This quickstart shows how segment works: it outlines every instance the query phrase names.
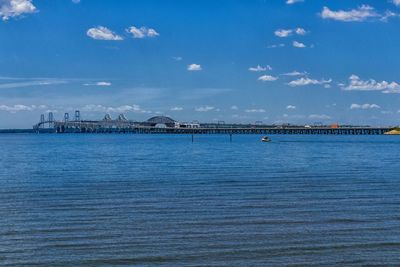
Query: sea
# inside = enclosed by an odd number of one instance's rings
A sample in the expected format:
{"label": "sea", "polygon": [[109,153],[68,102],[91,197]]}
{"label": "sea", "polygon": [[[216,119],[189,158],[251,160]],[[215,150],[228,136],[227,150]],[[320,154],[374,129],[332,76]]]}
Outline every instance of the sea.
{"label": "sea", "polygon": [[91,134],[0,134],[0,266],[366,266],[400,266],[400,136],[271,135],[272,143],[262,143],[260,135],[233,135],[231,141],[228,135],[195,135],[193,141],[191,135]]}

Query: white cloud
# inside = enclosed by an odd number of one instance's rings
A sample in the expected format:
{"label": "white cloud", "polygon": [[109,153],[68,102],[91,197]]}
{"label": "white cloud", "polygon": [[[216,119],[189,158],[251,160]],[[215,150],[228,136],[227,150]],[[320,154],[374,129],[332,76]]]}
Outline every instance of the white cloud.
{"label": "white cloud", "polygon": [[304,35],[308,33],[307,32],[305,29],[301,28],[296,28],[295,30],[296,34],[300,35]]}
{"label": "white cloud", "polygon": [[73,0],[71,1],[75,4],[79,4],[80,2],[80,0]]}
{"label": "white cloud", "polygon": [[264,82],[267,81],[275,81],[279,78],[277,77],[276,77],[269,75],[263,75],[261,76],[257,79]]}
{"label": "white cloud", "polygon": [[10,106],[6,105],[0,105],[0,111],[4,111],[12,113],[14,113],[22,111],[30,111],[47,109],[48,107],[45,105],[29,105],[18,104]]}
{"label": "white cloud", "polygon": [[273,33],[277,36],[282,38],[287,37],[293,34],[291,33],[294,32],[290,29],[284,30],[286,29],[279,29],[277,30]]}
{"label": "white cloud", "polygon": [[347,85],[342,84],[338,85],[344,90],[353,91],[381,91],[384,93],[400,93],[400,85],[396,82],[390,82],[390,83],[386,81],[377,82],[377,81],[373,79],[365,80],[361,80],[358,76],[353,74],[349,78],[349,84]]}
{"label": "white cloud", "polygon": [[358,8],[347,11],[342,10],[334,11],[325,6],[322,11],[320,16],[324,19],[331,19],[339,21],[350,22],[355,22],[353,21],[359,22],[364,21],[370,18],[376,17],[380,17],[382,16],[375,12],[374,8],[368,5],[363,5],[359,7]]}
{"label": "white cloud", "polygon": [[129,28],[128,31],[128,32],[132,33],[134,38],[144,38],[145,36],[145,34],[139,29],[133,26]]}
{"label": "white cloud", "polygon": [[101,82],[91,83],[86,83],[82,85],[89,86],[111,86],[112,84],[111,82],[99,81]]}
{"label": "white cloud", "polygon": [[285,44],[281,44],[283,43],[279,44],[275,44],[267,46],[267,48],[278,48],[285,47]]}
{"label": "white cloud", "polygon": [[288,83],[288,85],[294,87],[299,86],[314,85],[327,84],[331,82],[332,81],[331,79],[327,80],[321,79],[323,80],[319,80],[311,79],[307,77],[305,78],[303,77],[296,80],[294,80]]}
{"label": "white cloud", "polygon": [[173,107],[169,110],[174,111],[181,111],[184,109],[181,107]]}
{"label": "white cloud", "polygon": [[238,110],[239,108],[235,105],[233,105],[233,107],[232,105],[230,109],[233,110]]}
{"label": "white cloud", "polygon": [[280,75],[289,76],[305,76],[309,74],[306,72],[300,72],[295,70],[295,71],[290,72],[282,74]]}
{"label": "white cloud", "polygon": [[120,36],[116,34],[107,28],[102,26],[97,26],[99,27],[91,28],[87,31],[87,36],[88,36],[93,39],[98,40],[106,40],[119,41],[124,39]]}
{"label": "white cloud", "polygon": [[255,66],[257,67],[250,67],[248,70],[250,71],[257,72],[269,70],[272,70],[272,67],[269,65],[268,65],[265,67],[263,67],[259,65]]}
{"label": "white cloud", "polygon": [[306,45],[303,43],[297,41],[293,41],[292,45],[294,46],[292,47],[301,48],[306,48]]}
{"label": "white cloud", "polygon": [[291,110],[297,109],[296,108],[296,106],[292,105],[288,105],[286,108],[286,109]]}
{"label": "white cloud", "polygon": [[365,109],[363,110],[368,109],[380,109],[380,106],[376,104],[371,104],[365,103],[367,104],[351,104],[350,109]]}
{"label": "white cloud", "polygon": [[101,81],[102,82],[97,82],[96,85],[99,86],[111,86],[112,85],[111,82],[107,82]]}
{"label": "white cloud", "polygon": [[400,15],[391,11],[388,10],[381,16],[380,21],[387,22],[389,18],[394,17],[399,17]]}
{"label": "white cloud", "polygon": [[135,112],[146,112],[142,110],[139,105],[122,105],[124,106],[114,107],[108,107],[107,110],[109,112],[121,112],[121,113],[130,111]]}
{"label": "white cloud", "polygon": [[111,113],[109,112],[118,113],[132,112],[143,113],[152,113],[149,111],[144,110],[138,105],[123,105],[115,107],[109,107],[101,105],[89,104],[81,108],[81,110],[91,112],[96,112]]}
{"label": "white cloud", "polygon": [[248,113],[264,113],[267,111],[264,109],[246,109],[245,112]]}
{"label": "white cloud", "polygon": [[127,32],[131,33],[133,36],[133,38],[144,39],[142,38],[151,37],[155,37],[159,36],[159,34],[155,29],[149,28],[143,26],[139,28],[135,27],[136,26],[132,26],[127,29]]}
{"label": "white cloud", "polygon": [[331,117],[327,115],[323,114],[312,114],[307,117],[310,119],[317,119],[326,120],[331,119]]}
{"label": "white cloud", "polygon": [[10,106],[4,105],[0,105],[0,109],[1,111],[5,111],[13,113],[20,111],[31,111],[35,109],[31,106],[29,106],[17,104],[17,105]]}
{"label": "white cloud", "polygon": [[200,112],[206,112],[210,111],[215,110],[215,107],[209,106],[202,106],[204,107],[199,107],[195,108],[195,111]]}
{"label": "white cloud", "polygon": [[188,65],[187,68],[188,71],[201,71],[202,69],[201,65],[197,64],[193,64],[195,63]]}
{"label": "white cloud", "polygon": [[36,7],[33,5],[32,0],[0,0],[0,17],[5,21],[9,19],[9,18],[13,18],[18,17],[24,14],[26,14],[33,13],[37,11]]}
{"label": "white cloud", "polygon": [[150,37],[154,37],[159,36],[159,34],[156,30],[152,29],[148,29],[147,32],[147,36]]}
{"label": "white cloud", "polygon": [[400,0],[393,0],[392,3],[397,6],[400,6]]}
{"label": "white cloud", "polygon": [[33,79],[25,81],[13,82],[4,83],[0,83],[0,89],[4,89],[17,88],[23,87],[40,86],[49,85],[64,84],[68,82],[65,80],[49,78],[50,79]]}
{"label": "white cloud", "polygon": [[287,4],[291,5],[292,4],[303,2],[305,1],[303,0],[287,0],[286,3]]}
{"label": "white cloud", "polygon": [[79,109],[83,111],[94,112],[106,112],[107,109],[108,108],[102,105],[88,104],[90,105],[86,105],[83,107]]}
{"label": "white cloud", "polygon": [[294,34],[294,33],[298,35],[306,35],[307,33],[307,32],[304,28],[298,27],[299,28],[291,29],[279,29],[274,32],[275,35],[282,38],[288,37]]}

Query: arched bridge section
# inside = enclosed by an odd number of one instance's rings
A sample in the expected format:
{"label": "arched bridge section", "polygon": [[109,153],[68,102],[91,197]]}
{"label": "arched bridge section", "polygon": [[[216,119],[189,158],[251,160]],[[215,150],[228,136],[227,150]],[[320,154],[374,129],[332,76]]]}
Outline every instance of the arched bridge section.
{"label": "arched bridge section", "polygon": [[146,123],[147,126],[151,126],[153,127],[157,125],[158,124],[163,124],[167,126],[165,127],[175,127],[175,125],[176,121],[169,117],[163,116],[156,116],[147,120]]}

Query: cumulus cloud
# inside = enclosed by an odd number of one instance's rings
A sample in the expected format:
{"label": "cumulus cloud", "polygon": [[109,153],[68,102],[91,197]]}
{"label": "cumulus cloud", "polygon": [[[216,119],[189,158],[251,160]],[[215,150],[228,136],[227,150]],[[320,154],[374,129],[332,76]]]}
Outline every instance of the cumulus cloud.
{"label": "cumulus cloud", "polygon": [[295,70],[295,71],[290,72],[282,74],[280,75],[289,76],[305,76],[309,74],[306,72],[300,72]]}
{"label": "cumulus cloud", "polygon": [[159,36],[159,33],[154,29],[143,26],[139,28],[134,26],[132,26],[128,28],[127,31],[128,32],[132,34],[133,38],[143,39],[144,38],[151,38]]}
{"label": "cumulus cloud", "polygon": [[117,113],[133,112],[142,113],[151,113],[151,111],[147,111],[142,109],[139,105],[123,105],[115,107],[113,107],[109,106],[109,107],[101,105],[89,104],[81,108],[81,110],[91,112],[101,112],[112,113],[110,112]]}
{"label": "cumulus cloud", "polygon": [[285,30],[287,29],[279,29],[277,30],[273,33],[277,36],[282,38],[287,37],[291,35],[292,35],[293,30],[289,29]]}
{"label": "cumulus cloud", "polygon": [[121,105],[123,106],[113,107],[108,107],[107,110],[109,112],[117,112],[122,113],[131,111],[132,112],[149,113],[150,113],[150,111],[146,111],[141,109],[139,105]]}
{"label": "cumulus cloud", "polygon": [[184,109],[181,107],[173,107],[169,110],[174,111],[181,111]]}
{"label": "cumulus cloud", "polygon": [[289,5],[297,3],[304,2],[304,0],[287,0],[286,3],[287,4]]}
{"label": "cumulus cloud", "polygon": [[107,82],[101,81],[102,82],[97,82],[96,85],[99,86],[111,86],[112,85],[111,82]]}
{"label": "cumulus cloud", "polygon": [[1,111],[5,111],[13,113],[20,111],[31,111],[35,109],[31,106],[29,106],[18,104],[16,105],[11,106],[5,105],[0,105],[0,109]]}
{"label": "cumulus cloud", "polygon": [[351,104],[350,109],[365,109],[363,110],[368,109],[380,109],[380,106],[376,104],[371,104],[365,103],[367,104]]}
{"label": "cumulus cloud", "polygon": [[297,41],[293,41],[292,45],[294,46],[292,47],[301,48],[306,48],[306,45],[303,43]]}
{"label": "cumulus cloud", "polygon": [[275,81],[279,78],[277,77],[276,77],[269,75],[263,75],[259,77],[258,80],[261,81],[265,82],[268,81]]}
{"label": "cumulus cloud", "polygon": [[111,86],[112,84],[111,82],[101,81],[100,82],[92,83],[86,83],[83,85],[88,86]]}
{"label": "cumulus cloud", "polygon": [[307,34],[307,31],[305,29],[301,28],[296,28],[295,31],[295,33],[299,35],[303,35]]}
{"label": "cumulus cloud", "polygon": [[4,22],[10,18],[15,18],[23,15],[24,14],[35,13],[37,10],[35,6],[33,5],[32,0],[0,0],[0,16]]}
{"label": "cumulus cloud", "polygon": [[296,108],[296,106],[292,105],[288,105],[286,108],[286,109],[291,110],[297,109]]}
{"label": "cumulus cloud", "polygon": [[400,85],[396,82],[389,82],[385,81],[377,82],[377,81],[373,79],[365,80],[361,80],[359,76],[353,74],[349,78],[349,84],[347,85],[343,84],[339,84],[339,85],[343,90],[352,91],[381,91],[384,93],[400,93]]}
{"label": "cumulus cloud", "polygon": [[234,105],[233,106],[232,105],[230,109],[233,110],[238,110],[239,109],[238,106]]}
{"label": "cumulus cloud", "polygon": [[288,85],[294,87],[299,86],[314,85],[318,85],[327,84],[331,83],[332,79],[326,80],[323,79],[321,80],[312,79],[307,77],[305,78],[303,77],[296,80],[294,80],[288,83]]}
{"label": "cumulus cloud", "polygon": [[120,36],[116,34],[106,27],[100,26],[97,27],[88,29],[87,32],[87,36],[89,36],[91,38],[96,40],[119,41],[123,40],[124,39]]}
{"label": "cumulus cloud", "polygon": [[397,6],[400,6],[400,0],[393,0],[392,3]]}
{"label": "cumulus cloud", "polygon": [[204,107],[199,107],[195,108],[195,111],[200,112],[206,112],[210,111],[215,110],[215,107],[211,106],[202,106]]}
{"label": "cumulus cloud", "polygon": [[366,20],[370,18],[378,17],[382,17],[382,15],[378,14],[373,7],[372,7],[368,5],[361,5],[361,6],[355,9],[349,10],[348,11],[342,10],[334,11],[325,6],[320,14],[323,19],[330,19],[339,21],[350,22],[361,22]]}
{"label": "cumulus cloud", "polygon": [[274,32],[275,35],[282,38],[288,37],[294,34],[301,35],[306,35],[307,33],[307,32],[304,28],[298,27],[299,28],[291,29],[279,29]]}
{"label": "cumulus cloud", "polygon": [[264,109],[246,109],[245,112],[248,113],[264,113],[267,111]]}
{"label": "cumulus cloud", "polygon": [[0,111],[5,111],[7,112],[14,113],[22,111],[30,111],[47,109],[47,106],[45,105],[29,105],[17,104],[15,105],[10,105],[12,106],[6,105],[0,105]]}
{"label": "cumulus cloud", "polygon": [[201,65],[199,64],[193,64],[195,63],[188,65],[187,68],[188,71],[201,71],[202,69]]}
{"label": "cumulus cloud", "polygon": [[263,67],[259,65],[255,66],[257,67],[250,67],[248,70],[250,71],[257,72],[269,70],[272,70],[272,67],[269,65],[268,65],[265,67]]}

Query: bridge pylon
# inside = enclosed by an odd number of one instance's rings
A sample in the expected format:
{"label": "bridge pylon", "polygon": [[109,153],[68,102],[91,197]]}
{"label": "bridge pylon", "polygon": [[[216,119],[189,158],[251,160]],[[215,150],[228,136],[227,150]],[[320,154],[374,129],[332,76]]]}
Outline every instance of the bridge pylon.
{"label": "bridge pylon", "polygon": [[78,110],[75,111],[75,116],[74,120],[77,122],[80,122],[81,120],[80,111]]}
{"label": "bridge pylon", "polygon": [[45,115],[43,114],[41,114],[40,117],[40,122],[39,126],[40,128],[44,128],[45,119]]}

